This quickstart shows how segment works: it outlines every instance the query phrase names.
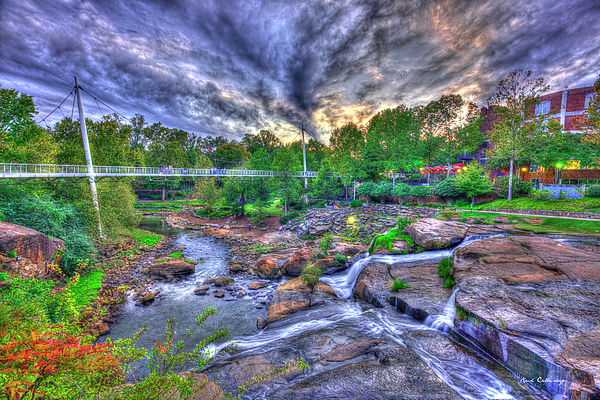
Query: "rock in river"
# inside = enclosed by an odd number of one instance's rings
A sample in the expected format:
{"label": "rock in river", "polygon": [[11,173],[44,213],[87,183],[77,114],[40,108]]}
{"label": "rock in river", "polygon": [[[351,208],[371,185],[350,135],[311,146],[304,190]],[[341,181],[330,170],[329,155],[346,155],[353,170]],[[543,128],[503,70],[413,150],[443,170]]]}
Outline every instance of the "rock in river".
{"label": "rock in river", "polygon": [[390,294],[390,290],[393,283],[393,279],[390,274],[390,267],[388,264],[380,263],[374,263],[365,267],[358,276],[354,289],[354,294],[368,302],[378,307],[384,307],[387,303],[385,296]]}
{"label": "rock in river", "polygon": [[280,279],[282,276],[281,268],[273,259],[269,258],[262,258],[264,259],[259,259],[255,265],[254,270],[255,274],[260,278],[265,279]]}
{"label": "rock in river", "polygon": [[600,391],[600,295],[600,254],[589,252],[543,237],[516,237],[494,238],[474,242],[454,251],[452,272],[457,286],[456,303],[469,318],[455,323],[458,331],[473,339],[489,352],[513,368],[524,377],[536,379],[540,377],[547,379],[546,389],[553,393],[561,393],[565,386],[575,381],[584,391]]}
{"label": "rock in river", "polygon": [[299,277],[288,281],[278,286],[269,305],[267,318],[268,324],[286,317],[300,310],[307,309],[311,306],[323,303],[323,298],[336,298],[335,291],[326,283],[319,281],[314,288],[304,282],[301,277]]}
{"label": "rock in river", "polygon": [[300,276],[302,273],[302,271],[306,265],[316,259],[317,257],[316,253],[309,249],[301,249],[296,251],[293,256],[282,265],[283,271],[289,275],[294,276]]}
{"label": "rock in river", "polygon": [[233,278],[225,276],[219,276],[214,283],[215,288],[216,287],[220,287],[228,285],[235,282]]}
{"label": "rock in river", "polygon": [[424,218],[406,227],[403,232],[408,234],[414,241],[418,245],[428,250],[434,250],[448,248],[459,244],[464,238],[468,230],[468,225],[459,222],[449,221],[443,221],[431,218]]}
{"label": "rock in river", "polygon": [[149,272],[155,275],[165,276],[172,275],[170,276],[187,275],[193,273],[195,270],[195,266],[182,260],[176,259],[167,259],[162,262],[156,262],[148,266]]}

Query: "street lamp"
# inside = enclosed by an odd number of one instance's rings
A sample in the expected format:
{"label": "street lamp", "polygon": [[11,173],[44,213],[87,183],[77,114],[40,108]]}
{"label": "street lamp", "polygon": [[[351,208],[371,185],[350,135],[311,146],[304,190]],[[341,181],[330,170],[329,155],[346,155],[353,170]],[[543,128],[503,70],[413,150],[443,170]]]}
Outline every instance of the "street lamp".
{"label": "street lamp", "polygon": [[526,172],[527,168],[525,167],[522,168],[523,174],[522,172],[522,177],[521,181],[524,181],[524,173]]}
{"label": "street lamp", "polygon": [[560,170],[563,166],[563,164],[559,162],[559,163],[556,164],[557,169],[556,184],[559,184],[560,180]]}

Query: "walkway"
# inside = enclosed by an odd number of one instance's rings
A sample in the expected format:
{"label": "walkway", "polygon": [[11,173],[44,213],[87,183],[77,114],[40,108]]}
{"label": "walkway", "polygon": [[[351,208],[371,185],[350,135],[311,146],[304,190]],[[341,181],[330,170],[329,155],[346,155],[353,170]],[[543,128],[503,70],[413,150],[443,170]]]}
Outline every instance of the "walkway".
{"label": "walkway", "polygon": [[[261,170],[217,169],[174,168],[169,172],[163,171],[161,167],[133,167],[111,166],[94,166],[92,176],[100,178],[107,177],[156,177],[165,179],[169,177],[189,178],[204,177],[223,177],[258,178],[271,177],[277,175],[276,171]],[[90,176],[87,166],[81,165],[24,164],[0,164],[0,179],[22,179],[26,180],[40,178],[86,178]],[[318,173],[314,171],[296,172],[293,176],[299,178],[315,178]]]}

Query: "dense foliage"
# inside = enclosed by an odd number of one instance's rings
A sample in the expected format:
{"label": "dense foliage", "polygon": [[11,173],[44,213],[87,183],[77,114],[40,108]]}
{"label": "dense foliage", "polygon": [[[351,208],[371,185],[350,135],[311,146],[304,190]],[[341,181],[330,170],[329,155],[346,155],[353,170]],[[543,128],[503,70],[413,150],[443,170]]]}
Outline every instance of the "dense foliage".
{"label": "dense foliage", "polygon": [[600,198],[600,186],[598,185],[591,185],[587,190],[587,195],[592,198]]}
{"label": "dense foliage", "polygon": [[62,239],[65,243],[66,251],[62,259],[61,266],[65,274],[70,276],[74,273],[81,260],[91,259],[94,252],[93,241],[89,234],[85,223],[85,219],[75,205],[64,200],[57,200],[48,193],[31,193],[20,187],[3,187],[0,193],[0,210],[5,216],[4,221],[28,227],[50,236]]}
{"label": "dense foliage", "polygon": [[460,193],[456,187],[454,178],[448,178],[435,186],[434,193],[435,195],[443,197],[456,197],[460,195]]}

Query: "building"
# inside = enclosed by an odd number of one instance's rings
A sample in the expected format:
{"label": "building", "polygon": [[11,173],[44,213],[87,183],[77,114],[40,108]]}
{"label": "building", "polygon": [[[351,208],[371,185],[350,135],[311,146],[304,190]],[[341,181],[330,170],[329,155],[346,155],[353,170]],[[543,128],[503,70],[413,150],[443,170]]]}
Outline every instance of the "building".
{"label": "building", "polygon": [[[566,89],[562,91],[540,96],[540,101],[531,112],[537,115],[551,114],[550,116],[560,122],[565,131],[576,133],[580,132],[574,123],[576,117],[583,115],[596,93],[593,86],[574,89]],[[600,169],[581,169],[578,160],[573,160],[558,168],[552,168],[546,171],[542,167],[538,167],[529,163],[521,166],[515,166],[519,171],[519,179],[539,183],[557,183],[575,185],[600,183]],[[481,114],[484,120],[479,130],[485,133],[491,131],[497,116],[492,107],[481,107]],[[456,157],[466,162],[476,159],[485,166],[487,151],[494,146],[487,138],[481,148],[475,154]],[[490,169],[490,177],[493,178],[507,174],[507,170],[495,171]]]}

